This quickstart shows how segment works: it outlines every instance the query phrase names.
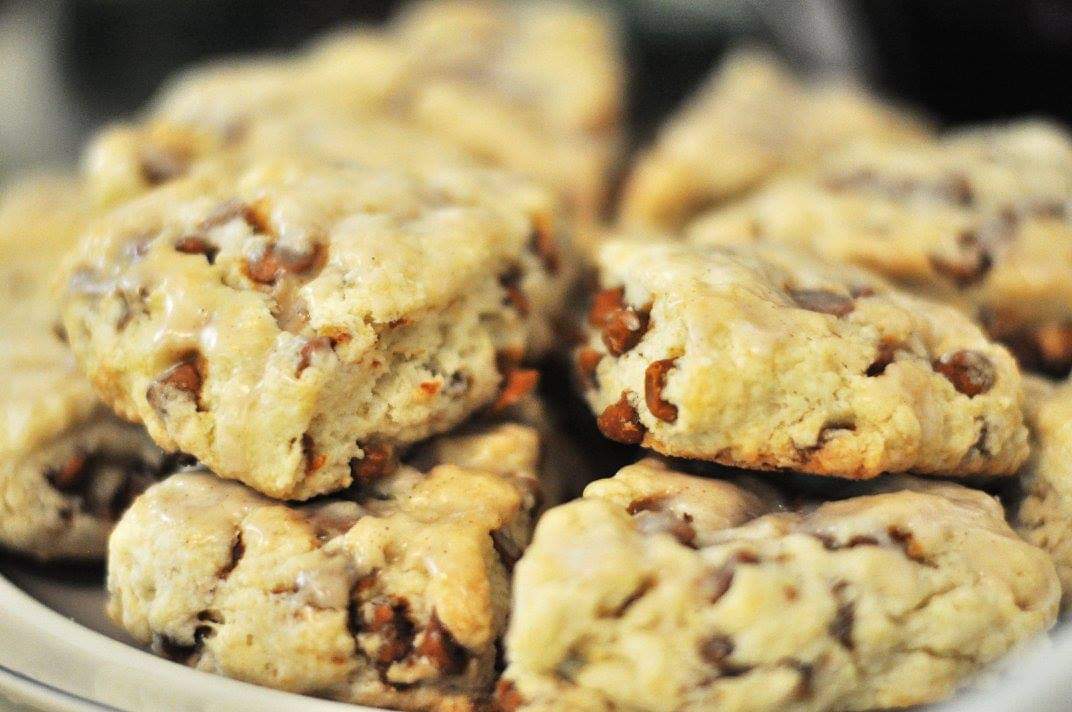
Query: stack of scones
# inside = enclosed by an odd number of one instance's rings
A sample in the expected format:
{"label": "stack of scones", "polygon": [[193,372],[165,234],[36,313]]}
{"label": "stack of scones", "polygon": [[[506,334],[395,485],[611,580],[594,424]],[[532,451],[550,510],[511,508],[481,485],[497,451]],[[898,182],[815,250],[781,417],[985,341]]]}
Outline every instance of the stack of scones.
{"label": "stack of scones", "polygon": [[[79,171],[14,180],[0,198],[3,448],[0,452],[0,546],[60,568],[75,560],[107,560],[108,615],[141,644],[181,664],[271,688],[382,708],[436,712],[873,710],[911,707],[946,699],[992,663],[1051,628],[1072,596],[1072,386],[1061,383],[1072,367],[1072,135],[1041,119],[945,132],[845,81],[800,77],[761,50],[737,50],[636,156],[627,157],[624,54],[615,19],[601,9],[554,2],[447,1],[407,6],[386,25],[339,31],[291,54],[217,62],[176,76],[135,119],[105,127],[85,146]],[[574,388],[591,431],[562,429],[563,415]],[[610,446],[628,466],[592,468],[590,453]],[[548,378],[568,359],[574,378]]]}

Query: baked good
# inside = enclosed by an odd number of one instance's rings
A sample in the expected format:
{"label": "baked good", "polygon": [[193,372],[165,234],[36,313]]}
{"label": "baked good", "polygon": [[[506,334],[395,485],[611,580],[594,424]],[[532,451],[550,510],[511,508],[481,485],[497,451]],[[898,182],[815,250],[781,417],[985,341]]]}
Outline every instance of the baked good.
{"label": "baked good", "polygon": [[[183,172],[200,161],[211,161],[225,151],[226,160],[244,164],[282,153],[302,156],[308,159],[372,169],[381,168],[425,174],[439,170],[450,172],[459,167],[478,167],[462,149],[403,124],[372,116],[360,121],[318,106],[248,119],[240,137],[221,141],[219,134],[185,125],[161,121],[116,126],[100,134],[84,154],[84,176],[101,203],[113,206],[153,188],[146,164],[169,152],[189,158]],[[529,279],[525,289],[525,309],[535,317],[529,320],[533,331],[529,350],[536,355],[552,347],[556,338],[551,329],[576,275],[571,241],[561,221],[549,213],[534,217],[532,245],[545,265],[538,279]]]}
{"label": "baked good", "polygon": [[409,7],[393,22],[394,34],[413,59],[411,83],[404,89],[408,116],[424,128],[461,145],[478,158],[532,176],[559,192],[575,219],[580,243],[588,243],[594,237],[609,197],[610,185],[623,144],[624,62],[615,19],[605,11],[568,2],[489,2],[485,0],[453,0],[446,2],[422,2]]}
{"label": "baked good", "polygon": [[688,231],[692,240],[717,244],[764,243],[792,245],[816,252],[825,258],[849,262],[871,268],[910,289],[956,305],[985,325],[993,336],[1008,343],[1026,366],[1064,374],[1072,365],[1072,280],[1066,267],[1072,260],[1072,225],[1065,212],[1072,189],[1072,138],[1063,129],[1037,121],[962,132],[929,144],[897,145],[861,144],[831,156],[812,172],[778,181],[742,203],[698,219]]}
{"label": "baked good", "polygon": [[1023,497],[1015,509],[1015,527],[1024,539],[1048,552],[1055,563],[1063,588],[1063,603],[1066,607],[1072,600],[1072,458],[1072,385],[1065,383],[1058,385],[1041,385],[1036,381],[1025,400],[1035,448],[1030,461],[1024,469],[1022,479]]}
{"label": "baked good", "polygon": [[874,487],[872,493],[749,518],[758,512],[739,504],[755,498],[728,483],[692,477],[690,497],[650,476],[647,488],[621,484],[628,468],[613,479],[590,484],[583,498],[546,512],[537,526],[533,542],[516,567],[514,608],[507,638],[508,667],[497,691],[500,707],[510,710],[867,710],[906,707],[944,699],[988,663],[1052,626],[1056,618],[1060,586],[1045,553],[1019,539],[1004,521],[1001,505],[988,494],[951,484],[896,477]]}
{"label": "baked good", "polygon": [[[582,233],[594,231],[603,211],[622,141],[620,122],[624,86],[616,27],[606,14],[564,3],[517,3],[464,1],[412,5],[384,31],[354,30],[326,37],[302,52],[288,57],[212,64],[186,72],[163,89],[148,113],[149,124],[137,127],[140,170],[115,176],[112,164],[130,153],[108,133],[92,146],[85,160],[92,174],[105,180],[98,193],[110,201],[183,174],[203,153],[245,142],[261,121],[310,112],[336,114],[383,134],[382,146],[402,146],[402,162],[436,138],[445,153],[464,153],[468,160],[524,173],[557,192]],[[376,126],[385,116],[392,125],[409,126],[426,134],[414,139]],[[358,150],[357,159],[386,156],[367,143]],[[306,144],[317,139],[307,130]]]}
{"label": "baked good", "polygon": [[181,177],[200,162],[223,153],[244,156],[246,160],[281,151],[373,167],[397,168],[476,165],[475,161],[459,147],[400,121],[378,116],[357,117],[336,107],[305,103],[266,113],[251,114],[244,119],[241,131],[224,132],[210,122],[194,122],[152,117],[140,123],[122,123],[111,125],[97,134],[82,153],[82,173],[97,202],[103,206],[116,205],[162,184]]}
{"label": "baked good", "polygon": [[537,476],[538,437],[533,429],[508,422],[461,438],[445,438],[428,446],[431,468],[425,474],[408,464],[343,496],[296,505],[269,500],[238,484],[203,473],[178,474],[148,490],[122,518],[109,544],[108,613],[138,640],[160,654],[199,669],[292,692],[393,709],[464,712],[487,700],[496,671],[499,640],[508,619],[510,570],[529,539],[539,483]]}
{"label": "baked good", "polygon": [[625,183],[620,210],[621,221],[634,228],[676,229],[699,212],[748,192],[780,172],[801,168],[837,147],[864,138],[896,142],[921,140],[927,133],[922,123],[904,111],[885,105],[855,85],[833,80],[806,83],[795,77],[774,56],[756,49],[732,52],[694,97],[661,129],[652,146],[643,152]]}
{"label": "baked good", "polygon": [[542,230],[557,219],[548,194],[521,180],[493,171],[437,168],[401,171],[280,154],[256,159],[220,158],[121,206],[89,225],[69,263],[63,301],[64,320],[73,350],[102,398],[126,418],[144,422],[153,438],[165,448],[190,453],[221,476],[241,481],[272,497],[302,499],[344,488],[356,478],[377,477],[384,459],[397,448],[451,428],[479,409],[505,407],[534,385],[536,373],[516,367],[528,350],[549,334],[550,305],[541,302],[550,269],[540,251]]}
{"label": "baked good", "polygon": [[292,54],[223,60],[196,66],[179,73],[161,88],[146,112],[149,117],[216,132],[224,139],[240,137],[249,118],[282,114],[308,105],[361,117],[382,107],[404,82],[410,61],[404,49],[386,34],[373,31],[356,31],[348,35],[347,54],[332,62],[319,62],[303,51]]}
{"label": "baked good", "polygon": [[807,473],[861,479],[892,471],[961,477],[1013,475],[1029,454],[1019,399],[1021,379],[1013,358],[957,310],[902,293],[862,270],[824,262],[792,249],[724,248],[669,241],[622,239],[606,242],[598,254],[602,290],[594,296],[587,344],[575,354],[588,385],[586,396],[604,434],[618,441],[639,444],[667,455],[713,461],[748,469],[789,469]]}
{"label": "baked good", "polygon": [[126,505],[165,465],[164,455],[140,428],[117,419],[96,398],[89,383],[75,370],[73,360],[56,330],[57,316],[47,288],[61,253],[73,243],[78,226],[87,218],[90,209],[79,184],[63,176],[43,176],[25,179],[7,186],[0,197],[0,352],[0,516],[0,547],[39,559],[102,559],[108,532]]}

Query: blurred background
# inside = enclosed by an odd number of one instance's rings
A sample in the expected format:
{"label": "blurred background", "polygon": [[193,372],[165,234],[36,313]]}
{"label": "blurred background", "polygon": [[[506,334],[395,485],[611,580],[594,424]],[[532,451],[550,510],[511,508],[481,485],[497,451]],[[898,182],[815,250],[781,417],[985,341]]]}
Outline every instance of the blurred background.
{"label": "blurred background", "polygon": [[[1072,65],[1072,0],[619,0],[607,3],[621,15],[628,42],[634,136],[641,142],[732,44],[750,40],[772,46],[801,70],[852,72],[883,93],[921,106],[945,123],[959,123],[1027,114],[1043,114],[1069,119],[1072,109],[1067,68]],[[60,164],[71,161],[85,135],[106,120],[135,112],[169,74],[182,65],[225,54],[290,48],[340,23],[383,20],[398,3],[385,0],[0,0],[0,174],[35,163]]]}

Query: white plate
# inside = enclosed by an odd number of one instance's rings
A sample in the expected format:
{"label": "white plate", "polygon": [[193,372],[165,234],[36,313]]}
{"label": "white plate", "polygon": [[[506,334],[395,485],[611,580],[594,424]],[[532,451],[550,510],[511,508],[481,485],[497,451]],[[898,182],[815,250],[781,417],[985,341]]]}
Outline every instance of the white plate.
{"label": "white plate", "polygon": [[[371,708],[348,705],[283,693],[196,671],[149,654],[133,646],[103,613],[102,572],[91,568],[73,569],[59,576],[18,561],[0,558],[0,705],[0,710],[53,710],[57,712],[94,712],[118,710],[124,712],[266,712],[280,709],[289,712],[372,712]],[[1072,626],[1066,626],[1052,645],[1045,642],[1011,660],[976,685],[976,689],[932,712],[1069,712],[1072,708]]]}

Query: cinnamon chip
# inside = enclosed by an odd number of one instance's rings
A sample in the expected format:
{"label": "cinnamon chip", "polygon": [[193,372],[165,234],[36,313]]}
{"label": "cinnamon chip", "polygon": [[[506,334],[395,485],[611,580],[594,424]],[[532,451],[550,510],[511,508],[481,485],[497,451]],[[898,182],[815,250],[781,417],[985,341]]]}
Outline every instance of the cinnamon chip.
{"label": "cinnamon chip", "polygon": [[854,310],[855,304],[853,298],[832,291],[820,289],[788,289],[789,294],[796,304],[802,308],[811,311],[828,314],[838,317],[846,316]]}
{"label": "cinnamon chip", "polygon": [[645,534],[660,533],[667,533],[674,537],[679,543],[690,547],[694,546],[697,533],[692,524],[692,516],[686,513],[680,515],[667,508],[665,500],[659,497],[649,497],[631,503],[626,510],[634,517],[637,528]]}
{"label": "cinnamon chip", "polygon": [[925,551],[923,546],[910,531],[904,530],[894,526],[888,529],[887,533],[891,540],[901,546],[902,549],[908,558],[921,563],[926,561],[925,556]]}
{"label": "cinnamon chip", "polygon": [[520,316],[524,317],[530,314],[531,306],[527,296],[520,287],[520,283],[522,276],[521,269],[515,266],[503,274],[499,278],[499,282],[506,294],[506,303],[513,307],[517,311]]}
{"label": "cinnamon chip", "polygon": [[209,264],[213,264],[220,249],[214,245],[201,235],[192,234],[180,238],[174,245],[177,251],[184,254],[197,255],[204,255]]}
{"label": "cinnamon chip", "polygon": [[624,292],[622,288],[603,290],[595,296],[589,315],[589,322],[592,326],[601,330],[603,342],[612,355],[619,356],[625,353],[638,344],[648,329],[650,308],[638,310],[625,304],[623,300]]}
{"label": "cinnamon chip", "polygon": [[538,215],[533,218],[533,230],[530,237],[529,246],[540,258],[545,269],[552,275],[558,274],[560,267],[560,258],[558,245],[554,234],[552,221],[548,216]]}
{"label": "cinnamon chip", "polygon": [[146,146],[140,158],[141,175],[150,186],[159,185],[179,177],[187,171],[189,164],[189,157],[183,152],[167,149],[157,146]]}
{"label": "cinnamon chip", "polygon": [[934,270],[951,281],[957,286],[962,288],[976,283],[985,277],[990,270],[993,261],[989,251],[982,246],[975,232],[968,231],[958,236],[958,243],[962,250],[962,254],[955,258],[940,254],[930,254],[930,264]]}
{"label": "cinnamon chip", "polygon": [[299,377],[304,370],[310,366],[315,353],[331,349],[333,345],[332,339],[325,337],[314,337],[308,341],[301,349],[299,353],[299,360],[296,373]]}
{"label": "cinnamon chip", "polygon": [[381,644],[375,655],[375,661],[381,665],[388,665],[402,660],[413,651],[414,627],[408,616],[409,607],[406,600],[397,596],[381,596],[374,599],[368,604],[363,627],[381,638]]}
{"label": "cinnamon chip", "polygon": [[87,457],[85,453],[78,452],[73,455],[58,469],[48,469],[45,474],[48,482],[56,489],[60,491],[67,491],[77,488],[81,483],[86,471]]}
{"label": "cinnamon chip", "polygon": [[933,369],[947,378],[954,386],[957,391],[971,397],[987,392],[993,387],[996,379],[996,374],[993,364],[985,355],[976,351],[968,350],[961,350],[944,355],[933,363]]}
{"label": "cinnamon chip", "polygon": [[578,376],[582,385],[586,388],[592,388],[597,386],[596,379],[596,370],[603,356],[599,351],[590,347],[581,347],[576,353],[576,364]]}
{"label": "cinnamon chip", "polygon": [[246,262],[246,272],[250,279],[261,284],[272,284],[285,274],[300,274],[309,271],[323,260],[324,248],[317,243],[309,252],[298,252],[285,247],[274,245],[270,246],[256,259]]}
{"label": "cinnamon chip", "polygon": [[359,482],[365,482],[385,476],[394,470],[397,464],[394,445],[386,443],[375,443],[361,445],[365,457],[360,459],[356,458],[352,459],[349,464],[352,477]]}
{"label": "cinnamon chip", "polygon": [[433,610],[430,621],[424,630],[416,647],[415,653],[430,660],[442,675],[455,675],[461,673],[464,669],[468,658],[468,654],[464,647],[458,644]]}
{"label": "cinnamon chip", "polygon": [[307,433],[302,436],[302,450],[305,462],[305,470],[306,474],[310,474],[320,469],[325,463],[327,458],[325,454],[315,452],[315,443],[310,435]]}
{"label": "cinnamon chip", "polygon": [[597,425],[600,431],[611,440],[626,444],[639,444],[643,440],[646,430],[639,420],[638,413],[629,401],[627,392],[623,391],[619,400],[615,403],[606,407],[597,419]]}
{"label": "cinnamon chip", "polygon": [[203,380],[198,364],[201,357],[197,354],[189,354],[183,360],[166,371],[153,383],[148,387],[146,395],[148,402],[158,411],[163,410],[167,393],[177,391],[188,396],[198,402]]}
{"label": "cinnamon chip", "polygon": [[539,380],[539,371],[532,369],[513,368],[506,371],[504,375],[504,385],[495,401],[490,407],[491,413],[498,413],[515,404],[535,389]]}
{"label": "cinnamon chip", "polygon": [[525,702],[523,698],[512,681],[504,679],[500,679],[495,690],[493,703],[495,712],[516,712]]}
{"label": "cinnamon chip", "polygon": [[666,373],[674,367],[676,359],[663,359],[650,364],[645,371],[645,401],[652,414],[657,418],[665,422],[675,422],[678,415],[678,408],[662,398],[662,390],[665,385]]}
{"label": "cinnamon chip", "polygon": [[624,304],[624,288],[616,288],[603,290],[595,294],[592,300],[592,304],[588,316],[588,321],[591,327],[601,328],[608,314],[613,311],[622,308]]}
{"label": "cinnamon chip", "polygon": [[1048,367],[1057,366],[1056,370],[1067,369],[1069,364],[1072,364],[1072,326],[1060,323],[1051,323],[1038,328],[1035,333],[1035,339],[1040,357],[1044,365]]}
{"label": "cinnamon chip", "polygon": [[882,341],[878,345],[875,359],[867,369],[865,373],[870,377],[876,377],[883,374],[888,366],[894,362],[895,356],[898,346],[888,341]]}

